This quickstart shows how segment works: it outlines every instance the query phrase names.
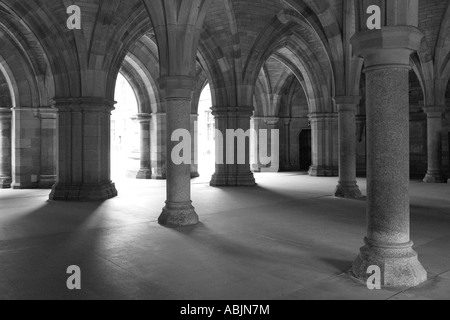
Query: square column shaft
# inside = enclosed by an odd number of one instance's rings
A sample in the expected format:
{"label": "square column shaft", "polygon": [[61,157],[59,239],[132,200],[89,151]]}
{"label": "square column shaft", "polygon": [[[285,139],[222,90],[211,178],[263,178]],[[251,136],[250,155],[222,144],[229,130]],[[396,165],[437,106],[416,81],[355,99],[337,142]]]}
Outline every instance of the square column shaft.
{"label": "square column shaft", "polygon": [[110,139],[111,131],[111,113],[114,103],[103,98],[81,98],[77,99],[58,99],[54,101],[54,106],[58,111],[58,171],[57,182],[53,187],[50,199],[58,201],[102,201],[117,196],[117,190],[111,180],[111,143]]}
{"label": "square column shaft", "polygon": [[152,115],[151,123],[150,128],[150,146],[151,168],[152,174],[151,178],[157,180],[162,180],[166,179],[166,152],[167,154],[166,145],[166,113],[157,113]]}
{"label": "square column shaft", "polygon": [[427,131],[428,163],[428,169],[426,177],[424,178],[424,182],[429,183],[447,183],[447,179],[444,174],[442,163],[442,140],[443,118],[445,111],[445,106],[433,106],[424,108],[424,110],[427,115]]}
{"label": "square column shaft", "polygon": [[12,179],[12,166],[11,168],[12,148],[11,140],[12,132],[12,113],[11,109],[7,108],[0,108],[0,189],[5,189],[11,187]]}
{"label": "square column shaft", "polygon": [[140,127],[140,168],[137,175],[136,179],[151,179],[151,168],[150,145],[150,134],[151,114],[138,114],[137,117]]}
{"label": "square column shaft", "polygon": [[312,134],[312,164],[309,171],[309,175],[321,177],[333,177],[338,175],[338,168],[339,164],[338,155],[338,115],[335,113],[314,113],[309,116],[311,124]]}
{"label": "square column shaft", "polygon": [[335,195],[342,198],[358,198],[362,196],[356,181],[356,118],[357,106],[360,100],[360,97],[336,97],[335,100],[338,110],[339,118],[339,174],[340,178]]}
{"label": "square column shaft", "polygon": [[[216,122],[216,171],[210,184],[215,187],[224,186],[255,186],[256,182],[250,168],[250,141],[251,137],[250,132],[250,120],[253,113],[253,107],[213,107],[213,112]],[[235,132],[238,135],[243,132],[246,136],[243,150],[237,147],[239,144],[239,139],[228,139],[227,130]],[[239,158],[245,159],[244,163],[240,163]],[[234,157],[231,156],[230,152],[234,152]]]}

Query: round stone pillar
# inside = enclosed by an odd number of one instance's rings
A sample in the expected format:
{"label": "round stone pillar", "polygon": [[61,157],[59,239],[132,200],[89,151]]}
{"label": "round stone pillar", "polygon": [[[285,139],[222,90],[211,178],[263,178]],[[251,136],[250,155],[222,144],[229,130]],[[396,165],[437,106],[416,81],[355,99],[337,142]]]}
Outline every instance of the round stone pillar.
{"label": "round stone pillar", "polygon": [[427,273],[418,259],[418,255],[413,249],[413,243],[410,238],[409,161],[409,83],[410,55],[421,46],[422,34],[416,27],[388,27],[378,30],[359,32],[352,40],[355,53],[365,59],[367,103],[367,147],[368,171],[367,178],[368,198],[367,211],[368,223],[365,244],[353,266],[353,272],[359,278],[365,281],[368,277],[368,267],[378,266],[382,272],[382,282],[385,286],[408,287],[416,286],[427,280]]}
{"label": "round stone pillar", "polygon": [[140,125],[140,171],[139,169],[136,179],[151,179],[152,175],[151,169],[150,148],[150,130],[151,114],[138,114],[137,119]]}
{"label": "round stone pillar", "polygon": [[428,163],[428,169],[426,177],[424,178],[424,182],[429,183],[447,183],[447,179],[444,175],[442,165],[442,139],[443,117],[445,110],[445,106],[433,106],[424,108],[424,110],[427,115],[427,119]]}
{"label": "round stone pillar", "polygon": [[182,76],[171,76],[159,78],[160,87],[164,94],[167,111],[166,133],[167,151],[167,170],[166,174],[167,186],[167,201],[159,220],[160,225],[171,227],[180,227],[198,224],[199,220],[191,201],[191,164],[175,164],[172,158],[172,151],[181,141],[172,141],[172,134],[177,130],[184,130],[190,134],[191,122],[191,100],[196,79],[192,77]]}
{"label": "round stone pillar", "polygon": [[357,184],[356,177],[356,118],[357,106],[360,100],[360,97],[336,97],[335,100],[338,110],[339,128],[339,183],[335,195],[342,198],[360,198],[362,195]]}
{"label": "round stone pillar", "polygon": [[0,110],[0,189],[5,189],[11,187],[12,180],[11,176],[12,176],[11,160],[12,152],[11,146],[12,122],[12,112],[10,109],[2,108]]}

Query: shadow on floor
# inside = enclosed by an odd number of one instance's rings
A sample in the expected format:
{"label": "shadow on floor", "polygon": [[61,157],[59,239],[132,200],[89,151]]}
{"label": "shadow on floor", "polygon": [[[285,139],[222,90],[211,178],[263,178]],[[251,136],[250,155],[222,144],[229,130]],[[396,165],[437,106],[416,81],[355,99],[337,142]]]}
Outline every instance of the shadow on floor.
{"label": "shadow on floor", "polygon": [[4,298],[9,299],[77,299],[81,297],[80,293],[67,290],[66,281],[69,276],[66,272],[68,267],[74,265],[93,271],[95,270],[95,251],[97,242],[102,232],[100,228],[88,228],[89,222],[95,218],[98,209],[103,203],[91,203],[87,204],[71,203],[48,202],[38,209],[9,219],[2,218],[2,226],[8,234],[8,229],[17,236],[23,233],[23,237],[13,238],[0,242],[0,272],[3,280],[0,284],[0,289]]}

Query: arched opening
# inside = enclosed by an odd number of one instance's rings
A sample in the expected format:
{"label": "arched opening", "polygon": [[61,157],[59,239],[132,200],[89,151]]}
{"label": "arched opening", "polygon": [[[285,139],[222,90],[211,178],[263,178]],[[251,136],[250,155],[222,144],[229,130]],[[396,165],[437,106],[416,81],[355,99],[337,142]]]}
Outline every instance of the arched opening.
{"label": "arched opening", "polygon": [[215,173],[215,120],[211,110],[212,104],[211,90],[208,83],[203,90],[200,97],[198,109],[198,121],[197,125],[198,131],[197,145],[198,155],[198,172],[202,178],[208,179]]}
{"label": "arched opening", "polygon": [[140,139],[139,124],[137,120],[138,107],[135,94],[130,84],[123,75],[119,73],[116,84],[115,97],[117,103],[111,117],[111,175],[113,180],[117,182],[128,178],[135,179],[139,170],[140,152]]}
{"label": "arched opening", "polygon": [[11,112],[12,104],[9,86],[2,72],[0,72],[0,189],[7,189],[11,187],[12,179],[12,115],[12,110]]}

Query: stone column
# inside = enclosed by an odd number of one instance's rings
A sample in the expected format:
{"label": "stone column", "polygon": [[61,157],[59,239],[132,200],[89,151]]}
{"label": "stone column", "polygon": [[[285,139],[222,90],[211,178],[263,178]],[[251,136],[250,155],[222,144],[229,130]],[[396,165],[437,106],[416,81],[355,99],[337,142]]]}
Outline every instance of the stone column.
{"label": "stone column", "polygon": [[383,29],[359,32],[352,40],[354,50],[357,55],[365,59],[367,103],[367,128],[368,170],[367,181],[368,193],[367,210],[368,224],[365,245],[353,266],[353,272],[359,279],[368,279],[368,267],[377,266],[381,269],[385,286],[409,287],[417,285],[427,280],[427,273],[418,260],[418,255],[413,249],[413,243],[410,238],[409,161],[409,83],[410,55],[421,46],[422,34],[418,29],[411,27],[387,27]]}
{"label": "stone column", "polygon": [[[278,117],[269,117],[264,119],[267,126],[267,146],[263,146],[259,145],[259,150],[261,147],[265,148],[267,152],[267,156],[271,156],[272,147],[280,149],[279,141],[272,141],[272,130],[279,130],[278,127],[280,120]],[[262,172],[280,172],[280,164],[279,157],[277,157],[267,166],[263,166],[261,169]],[[258,140],[260,145],[261,143],[260,138]],[[259,132],[255,133],[259,136]]]}
{"label": "stone column", "polygon": [[290,160],[291,152],[291,140],[290,142],[291,136],[290,130],[291,126],[291,119],[289,118],[285,118],[283,119],[284,127],[284,136],[285,154],[283,164],[282,166],[283,170],[288,171],[292,170],[292,165]]}
{"label": "stone column", "polygon": [[14,189],[36,189],[39,185],[39,180],[41,169],[41,122],[38,109],[27,107],[16,107],[12,109],[13,113],[12,150],[12,182],[11,187]]}
{"label": "stone column", "polygon": [[147,179],[151,179],[151,175],[152,175],[151,171],[150,156],[150,132],[151,114],[137,114],[137,120],[140,125],[140,168],[136,178],[144,180]]}
{"label": "stone column", "polygon": [[4,108],[0,108],[0,189],[5,189],[11,187],[12,179],[12,164],[11,160],[12,154],[12,145],[11,141],[12,129],[12,113],[11,109]]}
{"label": "stone column", "polygon": [[111,112],[114,108],[114,102],[101,98],[69,98],[67,99],[58,99],[53,102],[54,106],[58,111],[58,168],[57,181],[50,195],[50,200],[63,201],[102,201],[117,196],[117,190],[111,180],[111,143],[110,139],[111,131]]}
{"label": "stone column", "polygon": [[445,110],[445,106],[430,106],[423,109],[427,115],[427,125],[428,153],[428,169],[426,177],[424,178],[424,182],[429,183],[447,183],[447,180],[443,173],[442,160],[442,140],[443,118]]}
{"label": "stone column", "polygon": [[[262,166],[260,162],[259,151],[259,134],[255,134],[253,137],[253,147],[252,145],[253,150],[254,158],[252,161],[252,170],[255,172],[261,172],[261,168]],[[255,133],[259,133],[260,129],[263,129],[264,118],[262,117],[254,117],[252,118],[253,124],[253,129]]]}
{"label": "stone column", "polygon": [[[216,106],[212,108],[216,123],[216,132],[221,132],[222,139],[216,136],[216,170],[211,182],[211,186],[256,186],[253,174],[250,169],[250,119],[253,114],[253,107],[238,107],[232,108]],[[227,136],[227,129],[237,132],[242,131],[246,134],[247,138],[245,149],[245,164],[238,164],[237,138],[232,141],[228,141]],[[234,163],[227,162],[227,150],[233,146],[235,151]]]}
{"label": "stone column", "polygon": [[367,173],[367,164],[366,149],[367,151],[366,144],[366,118],[365,114],[356,116],[356,120],[357,150],[357,163],[356,168],[357,172],[357,176],[362,176],[366,177]]}
{"label": "stone column", "polygon": [[194,77],[180,76],[173,76],[169,77],[163,77],[158,80],[165,97],[167,112],[166,138],[167,150],[166,156],[167,160],[167,198],[166,205],[159,219],[159,223],[164,226],[173,227],[178,227],[198,224],[199,220],[191,201],[191,168],[190,164],[175,164],[172,158],[172,150],[181,142],[177,141],[172,141],[172,134],[177,130],[184,130],[190,133],[191,99],[196,80]]}
{"label": "stone column", "polygon": [[312,165],[309,171],[309,175],[323,177],[331,177],[339,175],[338,174],[338,115],[334,113],[314,113],[309,116],[311,124],[312,134]]}
{"label": "stone column", "polygon": [[198,114],[191,114],[191,119],[190,117],[191,123],[190,127],[191,133],[191,142],[192,144],[191,149],[192,153],[191,162],[192,160],[191,167],[191,178],[196,178],[200,176],[198,170]]}
{"label": "stone column", "polygon": [[55,109],[49,108],[39,108],[39,116],[41,123],[41,169],[38,188],[43,189],[51,189],[56,182],[57,166],[57,145],[57,113]]}
{"label": "stone column", "polygon": [[336,97],[335,101],[338,109],[339,125],[339,182],[335,195],[342,198],[358,198],[362,196],[356,181],[356,118],[357,106],[360,100],[360,97]]}
{"label": "stone column", "polygon": [[166,179],[166,117],[166,113],[157,113],[153,114],[150,128],[151,134],[151,161],[152,179],[158,180],[162,180]]}

